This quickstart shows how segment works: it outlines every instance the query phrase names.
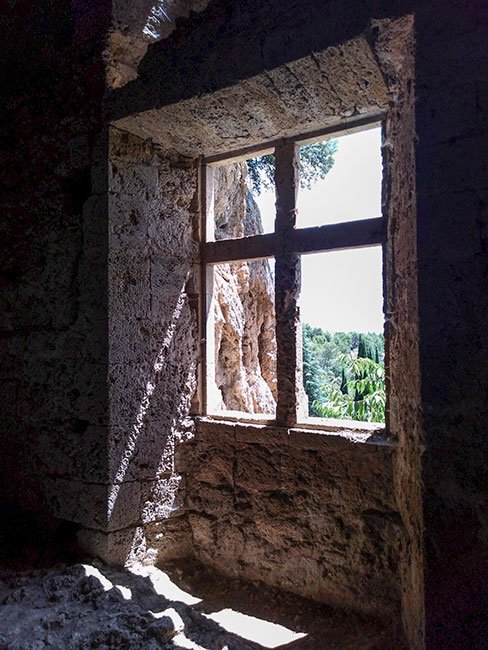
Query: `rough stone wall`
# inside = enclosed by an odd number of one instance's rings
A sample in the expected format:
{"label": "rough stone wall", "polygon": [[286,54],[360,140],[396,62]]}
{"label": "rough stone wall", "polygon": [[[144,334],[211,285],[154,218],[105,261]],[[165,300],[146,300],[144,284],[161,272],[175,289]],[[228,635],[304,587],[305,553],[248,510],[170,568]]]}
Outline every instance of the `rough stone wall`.
{"label": "rough stone wall", "polygon": [[371,35],[375,51],[391,92],[391,106],[384,126],[382,150],[384,172],[383,181],[383,209],[388,219],[386,243],[383,250],[384,262],[384,285],[387,405],[386,424],[389,433],[397,439],[397,452],[395,456],[394,486],[404,531],[401,547],[401,572],[403,584],[403,623],[412,648],[422,647],[424,640],[422,522],[420,461],[421,439],[421,404],[418,335],[417,265],[414,144],[415,138],[414,91],[415,90],[413,16],[393,21],[377,21],[372,24]]}
{"label": "rough stone wall", "polygon": [[192,238],[195,218],[196,168],[186,159],[170,161],[160,155],[157,148],[129,134],[112,130],[110,137],[109,194],[108,312],[109,322],[108,403],[109,410],[107,427],[100,427],[93,437],[91,477],[105,497],[105,509],[97,531],[85,530],[83,536],[84,544],[109,561],[122,563],[135,556],[146,561],[190,554],[190,539],[186,532],[182,507],[184,486],[174,467],[174,454],[178,444],[192,434],[192,423],[187,418],[196,386],[197,343],[198,339],[197,314],[191,302],[193,295],[193,265],[197,255],[197,246]]}
{"label": "rough stone wall", "polygon": [[[486,259],[486,47],[488,19],[484,2],[418,0],[391,2],[343,0],[270,0],[264,3],[236,3],[214,0],[205,15],[194,16],[163,45],[155,45],[138,74],[150,78],[138,95],[132,86],[113,105],[120,116],[128,105],[135,112],[228,87],[238,81],[341,44],[369,30],[370,20],[415,13],[416,47],[416,172],[418,228],[419,336],[425,452],[421,458],[426,547],[427,637],[428,647],[476,647],[477,628],[471,623],[486,591],[488,439],[485,434],[486,404]],[[2,454],[3,490],[8,499],[38,508],[45,518],[52,511],[76,521],[92,519],[91,504],[82,498],[80,477],[93,466],[91,456],[85,450],[85,428],[106,421],[108,405],[105,371],[108,353],[107,288],[108,202],[102,191],[106,149],[97,168],[98,188],[87,188],[88,169],[97,162],[95,147],[101,125],[101,106],[105,82],[101,52],[108,28],[108,3],[17,1],[3,8],[1,50],[6,65],[1,77],[2,119],[1,127],[2,243]],[[226,137],[233,112],[216,113],[210,104],[214,127]],[[405,454],[400,479],[408,488],[409,464],[415,472],[419,453]],[[341,91],[332,114],[347,115],[369,104],[340,105]],[[288,100],[300,117],[308,101],[299,102],[302,88]],[[340,46],[333,52],[336,62],[347,56]],[[249,93],[242,94],[242,109],[249,109]],[[292,69],[280,70],[287,81],[294,76]],[[274,89],[277,81],[271,74],[266,85]],[[417,637],[411,647],[422,647]]]}
{"label": "rough stone wall", "polygon": [[[165,55],[180,70],[199,69],[201,74],[191,87],[178,76],[167,94],[185,98],[228,87],[239,80],[335,45],[368,31],[371,20],[413,14],[415,21],[415,48],[416,196],[404,193],[405,209],[416,207],[418,218],[418,298],[421,400],[405,398],[398,394],[401,404],[402,449],[395,480],[407,528],[417,539],[406,548],[413,565],[405,573],[405,610],[412,648],[422,647],[421,614],[422,591],[419,556],[420,509],[417,476],[421,469],[423,482],[422,503],[425,515],[427,632],[427,647],[449,647],[449,635],[457,647],[473,647],[477,632],[471,632],[467,616],[481,607],[486,590],[487,510],[485,470],[488,452],[485,429],[486,401],[486,366],[483,362],[486,336],[486,250],[485,242],[486,202],[486,83],[485,79],[487,18],[485,4],[476,2],[351,2],[280,2],[273,0],[253,7],[253,12],[215,0],[205,17],[194,17],[186,32],[177,34]],[[405,288],[415,272],[414,232],[404,233],[412,260],[399,258],[398,290],[404,313],[410,312],[409,299],[416,297]],[[157,71],[163,57],[161,45],[154,45],[148,54],[142,72]],[[424,456],[420,456],[417,437],[419,430],[411,415],[423,413]],[[404,380],[414,371],[416,350],[412,350]],[[225,66],[217,66],[221,51],[232,53]],[[148,101],[148,93],[133,103]],[[198,64],[206,50],[205,66]],[[413,340],[405,331],[407,347]],[[193,47],[183,48],[186,37]],[[157,91],[163,96],[164,80]],[[402,92],[411,94],[412,84]],[[458,535],[460,525],[466,534]]]}
{"label": "rough stone wall", "polygon": [[187,502],[195,553],[202,562],[221,572],[267,583],[310,598],[398,620],[401,603],[399,569],[403,529],[393,490],[393,450],[391,446],[359,443],[345,437],[318,432],[280,429],[256,425],[235,425],[199,420],[195,439],[188,444],[179,460],[187,473]]}
{"label": "rough stone wall", "polygon": [[119,88],[129,81],[137,78],[137,65],[146,52],[149,43],[164,39],[175,29],[177,18],[187,17],[191,11],[202,11],[206,7],[210,0],[112,0],[112,23],[107,39],[107,46],[104,53],[107,81],[112,88]]}
{"label": "rough stone wall", "polygon": [[8,2],[2,8],[2,34],[0,56],[3,64],[0,80],[0,183],[2,190],[0,201],[0,369],[0,436],[1,456],[0,483],[2,509],[11,504],[5,529],[15,527],[15,515],[22,519],[24,510],[32,510],[47,525],[53,515],[75,521],[90,519],[90,504],[81,497],[83,477],[90,461],[84,450],[87,431],[106,416],[106,365],[107,351],[106,278],[103,260],[107,253],[107,240],[103,233],[104,203],[98,205],[97,219],[88,217],[83,208],[91,193],[91,171],[98,165],[103,175],[101,103],[106,81],[102,61],[102,37],[110,17],[108,4],[99,1],[86,8],[82,3],[31,2]]}
{"label": "rough stone wall", "polygon": [[[1,499],[6,531],[30,509],[47,526],[53,516],[75,522],[87,530],[98,531],[121,527],[123,519],[152,521],[162,517],[148,503],[147,493],[160,491],[162,505],[174,491],[167,468],[160,473],[169,481],[155,483],[156,472],[149,462],[139,474],[145,489],[135,490],[125,475],[125,485],[115,488],[112,483],[124,457],[122,433],[116,431],[121,415],[116,411],[114,394],[126,388],[129,377],[117,371],[126,360],[115,357],[123,352],[111,344],[109,369],[109,338],[114,329],[114,314],[128,318],[128,310],[148,311],[148,293],[160,295],[153,302],[153,315],[174,297],[163,288],[166,270],[173,267],[163,255],[153,265],[153,287],[141,295],[134,283],[135,272],[116,260],[135,234],[124,232],[125,224],[109,224],[109,207],[114,215],[116,198],[109,196],[109,134],[102,115],[103,99],[106,89],[107,35],[114,24],[111,3],[75,1],[33,3],[21,0],[2,7],[0,53],[5,64],[0,75],[0,181],[2,186],[0,232],[0,373]],[[186,205],[188,187],[193,187],[195,173],[173,167],[168,172],[168,190],[179,195],[173,203]],[[167,218],[167,252],[175,250],[181,210],[172,208],[173,221]],[[178,385],[178,355],[171,356],[171,364],[161,374],[163,380]],[[178,410],[171,405],[153,418],[155,428],[167,426]],[[133,499],[127,516],[120,507],[124,493]],[[186,273],[178,266],[172,277],[178,282]],[[156,238],[161,224],[152,223],[150,237]],[[190,350],[182,344],[183,367]],[[187,318],[187,303],[183,300],[181,318]],[[112,272],[119,263],[124,277]],[[96,547],[108,549],[106,537]],[[181,342],[176,331],[172,346]],[[161,314],[161,327],[170,327]],[[138,343],[127,336],[127,346]],[[140,188],[149,178],[139,178]]]}

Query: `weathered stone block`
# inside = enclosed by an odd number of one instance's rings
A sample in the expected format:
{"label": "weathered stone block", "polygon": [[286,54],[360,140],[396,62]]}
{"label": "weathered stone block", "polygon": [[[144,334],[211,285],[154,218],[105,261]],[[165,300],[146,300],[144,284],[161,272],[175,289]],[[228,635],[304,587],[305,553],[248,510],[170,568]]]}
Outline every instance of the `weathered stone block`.
{"label": "weathered stone block", "polygon": [[134,424],[128,424],[124,426],[111,426],[108,441],[107,439],[108,452],[107,470],[110,475],[110,480],[123,481],[151,479],[174,472],[174,451],[175,439],[170,420],[147,420],[141,426]]}
{"label": "weathered stone block", "polygon": [[[269,427],[234,425],[230,428],[224,423],[197,420],[197,432],[192,444],[191,460],[188,468],[187,503],[197,557],[229,574],[262,580],[290,591],[335,603],[344,602],[369,612],[399,610],[397,574],[404,531],[395,503],[395,496],[392,489],[394,451],[391,446],[362,443],[323,433],[301,431],[293,440],[293,446],[279,444],[282,435],[262,436]],[[224,449],[219,449],[217,435],[220,428],[228,432]],[[222,462],[227,463],[228,477],[225,483],[221,475]],[[371,573],[379,576],[374,590],[367,577]],[[383,602],[383,593],[389,593],[395,602]],[[376,596],[370,602],[364,595],[367,589]],[[248,429],[252,434],[252,442],[244,443]],[[306,434],[318,439],[307,445]],[[232,431],[241,433],[234,442]]]}
{"label": "weathered stone block", "polygon": [[110,433],[110,427],[107,425],[89,425],[83,435],[82,449],[83,477],[87,482],[102,483],[108,483],[110,480],[110,469],[108,453],[108,449]]}
{"label": "weathered stone block", "polygon": [[85,484],[78,480],[59,478],[48,478],[44,483],[44,491],[46,504],[56,516],[70,520],[91,528],[105,528],[107,524],[107,491],[106,486],[91,484]]}
{"label": "weathered stone block", "polygon": [[133,164],[125,162],[122,166],[118,161],[112,161],[109,166],[109,189],[112,194],[123,194],[140,197],[141,200],[149,201],[158,197],[159,191],[158,174],[158,170],[156,166],[145,164]]}
{"label": "weathered stone block", "polygon": [[269,427],[265,425],[241,424],[236,424],[235,433],[236,443],[244,443],[245,445],[254,443],[260,445],[283,448],[287,446],[289,439],[289,430],[285,428]]}
{"label": "weathered stone block", "polygon": [[148,366],[136,366],[132,364],[111,364],[108,377],[109,388],[110,422],[116,425],[137,424],[143,421],[146,415],[150,401],[153,395],[154,387],[154,374]]}
{"label": "weathered stone block", "polygon": [[85,528],[79,531],[78,536],[78,540],[81,546],[90,554],[100,558],[107,564],[123,566],[131,556],[131,552],[134,546],[139,542],[138,530],[135,526],[131,528],[107,533],[100,530]]}
{"label": "weathered stone block", "polygon": [[[187,500],[187,507],[192,512],[199,513],[220,519],[233,514],[235,504],[235,500],[233,490],[229,486],[221,485],[217,487],[204,482],[200,482],[196,491],[192,491]],[[189,485],[193,484],[190,480]]]}
{"label": "weathered stone block", "polygon": [[108,203],[110,218],[110,224],[108,238],[111,251],[130,254],[138,252],[140,257],[147,253],[148,245],[148,224],[158,208],[157,200],[143,201],[140,197],[127,194],[109,194]]}
{"label": "weathered stone block", "polygon": [[175,202],[179,201],[175,196],[172,200],[166,197],[166,201],[171,204],[165,208],[164,203],[158,202],[157,209],[153,213],[148,221],[147,236],[147,240],[150,245],[161,254],[162,257],[168,259],[168,250],[175,250],[175,255],[170,259],[176,261],[179,259],[189,261],[196,261],[198,258],[198,243],[192,240],[192,215],[182,207],[175,207]]}
{"label": "weathered stone block", "polygon": [[281,472],[281,454],[278,446],[269,448],[259,445],[251,445],[243,449],[237,449],[236,453],[235,484],[237,488],[244,487],[247,491],[254,490],[258,491],[279,489],[282,483]]}
{"label": "weathered stone block", "polygon": [[141,522],[145,524],[165,519],[176,516],[181,516],[184,512],[184,480],[181,476],[175,475],[163,477],[151,482],[147,482],[143,483],[142,501]]}

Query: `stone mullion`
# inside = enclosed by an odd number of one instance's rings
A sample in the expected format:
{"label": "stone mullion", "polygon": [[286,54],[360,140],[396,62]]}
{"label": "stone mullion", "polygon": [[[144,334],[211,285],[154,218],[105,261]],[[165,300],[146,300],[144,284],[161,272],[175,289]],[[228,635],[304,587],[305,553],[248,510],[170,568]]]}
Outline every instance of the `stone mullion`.
{"label": "stone mullion", "polygon": [[275,256],[275,299],[277,354],[277,391],[278,395],[276,414],[277,423],[283,426],[293,426],[297,420],[297,408],[298,390],[300,377],[298,339],[300,324],[298,304],[300,285],[300,256],[293,251],[293,238],[296,221],[297,201],[299,182],[299,147],[293,143],[288,143],[276,148],[275,154],[276,160],[275,183],[276,187]]}

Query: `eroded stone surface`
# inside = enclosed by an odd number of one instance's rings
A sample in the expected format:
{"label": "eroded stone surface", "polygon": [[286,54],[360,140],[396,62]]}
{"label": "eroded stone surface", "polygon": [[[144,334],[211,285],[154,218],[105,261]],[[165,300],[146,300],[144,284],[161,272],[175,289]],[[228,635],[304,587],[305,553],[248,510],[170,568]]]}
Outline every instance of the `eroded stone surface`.
{"label": "eroded stone surface", "polygon": [[[124,90],[109,106],[109,115],[129,118],[125,125],[146,137],[171,141],[171,149],[193,154],[220,151],[316,124],[340,123],[345,116],[404,100],[416,117],[415,188],[402,165],[403,155],[412,162],[413,129],[403,130],[410,144],[403,150],[394,130],[386,144],[398,159],[399,215],[417,207],[418,234],[392,223],[391,232],[398,237],[397,282],[399,313],[415,313],[414,276],[418,273],[420,330],[417,338],[414,323],[393,335],[392,354],[407,359],[400,385],[417,387],[417,339],[420,345],[421,401],[400,392],[389,402],[402,432],[394,483],[411,544],[406,547],[404,614],[413,647],[422,648],[419,477],[422,471],[427,559],[427,595],[428,643],[437,650],[445,630],[451,647],[476,647],[475,632],[467,642],[473,618],[460,619],[475,610],[486,583],[486,372],[486,191],[486,117],[488,102],[486,78],[486,9],[483,3],[420,2],[384,3],[336,3],[308,0],[297,2],[236,3],[214,0],[205,14],[192,16],[162,45],[153,46],[140,70],[145,82]],[[110,445],[100,444],[108,435],[108,271],[108,153],[102,106],[107,77],[103,52],[114,24],[111,18],[112,2],[8,2],[2,12],[2,100],[0,171],[2,186],[1,258],[2,316],[0,351],[2,366],[2,497],[19,509],[31,507],[43,521],[56,512],[73,521],[84,498],[85,515],[91,511],[85,484],[105,480],[111,446],[118,447],[115,427]],[[410,105],[412,86],[391,88],[402,53],[382,35],[375,20],[407,11],[414,13],[416,102]],[[135,359],[149,327],[136,327],[127,340],[127,349],[113,350],[116,365]],[[121,52],[121,82],[135,74],[137,44],[123,39],[113,44]],[[154,471],[143,459],[150,445],[141,445],[125,474],[155,480]],[[137,304],[138,318],[148,318],[144,297],[133,291],[132,274],[120,281],[120,310],[127,311],[122,286]],[[421,458],[416,444],[421,406],[425,452]],[[154,441],[170,425],[164,419],[153,430]],[[222,476],[228,476],[229,466],[215,453]],[[298,123],[294,105],[311,109]],[[132,47],[135,55],[125,72],[123,59]],[[113,467],[120,468],[120,450],[115,450]],[[138,263],[134,256],[125,258],[126,267]],[[418,263],[411,244],[418,237]],[[187,102],[180,112],[173,105],[182,99]],[[172,465],[165,456],[163,474]],[[136,271],[147,277],[144,263]],[[122,454],[126,448],[122,423]],[[101,514],[91,510],[92,522]]]}
{"label": "eroded stone surface", "polygon": [[414,137],[415,129],[412,18],[406,17],[402,20],[373,23],[374,49],[391,90],[392,102],[384,128],[383,158],[385,171],[383,200],[388,208],[388,230],[384,253],[385,272],[387,276],[385,302],[387,377],[389,404],[386,416],[387,427],[398,439],[398,451],[395,457],[394,483],[398,507],[405,526],[406,539],[401,556],[401,571],[403,583],[403,617],[408,636],[413,647],[421,647],[424,643],[422,586],[423,582],[421,488],[420,483],[421,403],[418,335],[416,210],[414,202]]}
{"label": "eroded stone surface", "polygon": [[[82,533],[83,544],[106,559],[123,562],[132,554],[152,556],[153,546],[146,539],[145,527],[174,517],[173,529],[182,526],[184,480],[175,470],[174,457],[177,446],[192,434],[192,423],[187,417],[196,384],[197,316],[188,296],[197,248],[192,238],[195,217],[193,203],[196,186],[196,170],[187,160],[169,161],[161,156],[158,149],[127,134],[115,131],[111,134],[109,176],[109,204],[108,308],[109,312],[108,417],[107,426],[90,428],[87,445],[92,461],[86,471],[91,483],[83,488],[95,517],[77,515],[78,521],[91,531]],[[170,545],[179,557],[183,534],[159,538],[167,554]],[[112,540],[107,538],[108,532],[114,535]]]}
{"label": "eroded stone surface", "polygon": [[278,437],[272,427],[236,425],[231,426],[200,420],[194,441],[185,449],[187,473],[187,502],[196,556],[202,561],[229,575],[260,580],[298,594],[336,605],[347,605],[351,608],[396,618],[401,605],[400,562],[405,533],[392,488],[394,455],[392,447],[350,442],[337,446],[334,438],[322,433],[306,432],[315,439],[315,447],[303,443],[304,438],[290,436],[285,428]]}
{"label": "eroded stone surface", "polygon": [[[145,58],[139,79],[114,95],[110,111],[120,127],[160,144],[169,151],[175,150],[190,156],[223,153],[247,145],[323,127],[355,114],[379,111],[388,106],[388,91],[374,57],[365,37],[361,37],[336,48],[329,48],[319,56],[301,57],[290,67],[284,65],[236,83],[235,79],[223,89],[210,89],[198,97],[179,101],[186,90],[178,84],[164,92],[164,104],[161,108],[161,85],[166,85],[152,66],[151,53]],[[144,113],[140,112],[135,106],[140,100],[144,105]],[[134,115],[126,117],[129,105],[134,105]],[[345,87],[350,103],[344,100]],[[211,85],[215,79],[206,81]]]}
{"label": "eroded stone surface", "polygon": [[[268,260],[247,262],[218,265],[214,267],[213,285],[214,305],[214,337],[215,377],[207,377],[213,391],[212,410],[226,409],[254,413],[274,414],[276,403],[276,354],[274,285]],[[241,163],[215,169],[214,178],[216,239],[235,238],[263,233],[259,210],[249,191],[245,164]]]}
{"label": "eroded stone surface", "polygon": [[211,0],[136,0],[113,0],[112,5],[112,22],[104,53],[107,83],[113,88],[118,88],[137,78],[137,67],[140,61],[146,53],[149,43],[164,39],[175,29],[177,20],[188,16],[191,11],[202,11]]}
{"label": "eroded stone surface", "polygon": [[[116,650],[121,647],[130,650],[168,650],[186,648],[193,650],[261,650],[271,643],[282,645],[291,639],[296,650],[357,650],[359,642],[362,650],[382,650],[403,649],[395,630],[377,620],[369,620],[328,608],[258,584],[230,580],[206,570],[196,563],[182,562],[165,565],[163,570],[135,564],[127,570],[113,568],[96,561],[87,560],[84,564],[61,565],[49,570],[26,570],[17,573],[0,569],[0,603],[3,611],[0,620],[0,643],[13,650],[41,650],[54,647],[73,650],[90,647]],[[220,624],[211,617],[221,611],[229,613]]]}

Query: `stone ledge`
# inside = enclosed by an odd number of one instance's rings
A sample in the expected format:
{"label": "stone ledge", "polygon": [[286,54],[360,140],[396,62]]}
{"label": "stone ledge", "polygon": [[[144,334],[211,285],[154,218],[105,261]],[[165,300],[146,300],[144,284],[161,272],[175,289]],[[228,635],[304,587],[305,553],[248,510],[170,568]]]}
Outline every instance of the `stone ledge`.
{"label": "stone ledge", "polygon": [[227,417],[227,412],[225,417],[213,416],[195,416],[194,418],[198,431],[211,434],[221,434],[237,443],[258,443],[265,444],[276,443],[297,448],[315,449],[324,446],[349,447],[361,443],[374,446],[395,449],[397,443],[391,438],[383,425],[374,423],[327,419],[320,422],[312,422],[298,425],[290,428],[277,426],[273,422],[258,415],[255,421],[242,421],[234,412]]}

